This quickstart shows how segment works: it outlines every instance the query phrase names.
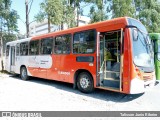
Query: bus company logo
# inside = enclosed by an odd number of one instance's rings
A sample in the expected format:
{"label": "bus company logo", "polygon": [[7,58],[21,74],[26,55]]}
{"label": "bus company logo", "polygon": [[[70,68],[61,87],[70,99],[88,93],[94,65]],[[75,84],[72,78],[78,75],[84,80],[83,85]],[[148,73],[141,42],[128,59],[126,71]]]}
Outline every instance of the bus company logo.
{"label": "bus company logo", "polygon": [[11,112],[2,112],[2,117],[11,117]]}
{"label": "bus company logo", "polygon": [[70,72],[58,71],[58,74],[60,74],[63,75],[61,74],[66,75],[70,75]]}

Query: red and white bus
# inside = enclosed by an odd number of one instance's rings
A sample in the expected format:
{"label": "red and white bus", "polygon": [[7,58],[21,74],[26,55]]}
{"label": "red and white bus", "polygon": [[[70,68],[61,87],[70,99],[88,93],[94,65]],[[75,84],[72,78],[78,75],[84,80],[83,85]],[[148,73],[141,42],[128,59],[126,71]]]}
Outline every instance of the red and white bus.
{"label": "red and white bus", "polygon": [[29,76],[32,76],[47,79],[61,81],[73,84],[74,88],[78,87],[79,90],[83,92],[92,92],[96,88],[120,92],[130,94],[143,93],[145,89],[154,86],[155,82],[155,74],[151,43],[146,28],[137,20],[132,18],[126,17],[123,17],[78,27],[56,32],[50,33],[21,40],[6,43],[6,70],[9,72],[19,74],[23,80],[27,80]]}

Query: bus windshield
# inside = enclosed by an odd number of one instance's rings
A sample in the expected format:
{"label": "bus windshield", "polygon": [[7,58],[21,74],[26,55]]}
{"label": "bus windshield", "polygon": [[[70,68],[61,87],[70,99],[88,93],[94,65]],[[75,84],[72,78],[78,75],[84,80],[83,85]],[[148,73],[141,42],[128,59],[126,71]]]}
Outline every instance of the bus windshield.
{"label": "bus windshield", "polygon": [[154,61],[153,52],[151,41],[148,35],[148,33],[145,27],[139,22],[133,19],[129,19],[130,26],[131,25],[133,25],[138,28],[131,28],[132,38],[133,56],[134,62],[136,66],[141,67],[152,67],[153,69],[154,65]]}

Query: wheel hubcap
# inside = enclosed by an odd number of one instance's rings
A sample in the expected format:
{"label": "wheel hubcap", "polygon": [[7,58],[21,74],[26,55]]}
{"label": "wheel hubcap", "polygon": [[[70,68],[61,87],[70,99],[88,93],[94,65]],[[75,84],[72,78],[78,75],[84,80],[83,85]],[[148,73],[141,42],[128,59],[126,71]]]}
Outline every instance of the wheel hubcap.
{"label": "wheel hubcap", "polygon": [[80,84],[82,88],[86,89],[89,85],[90,83],[88,77],[84,77],[80,79]]}

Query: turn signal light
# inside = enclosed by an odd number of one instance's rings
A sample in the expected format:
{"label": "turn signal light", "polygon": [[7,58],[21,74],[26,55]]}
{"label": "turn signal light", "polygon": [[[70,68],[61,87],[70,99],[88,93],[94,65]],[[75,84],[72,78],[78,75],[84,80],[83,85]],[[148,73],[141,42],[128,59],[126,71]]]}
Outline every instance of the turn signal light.
{"label": "turn signal light", "polygon": [[139,77],[141,78],[141,73],[139,69],[137,68],[135,69],[138,76]]}

